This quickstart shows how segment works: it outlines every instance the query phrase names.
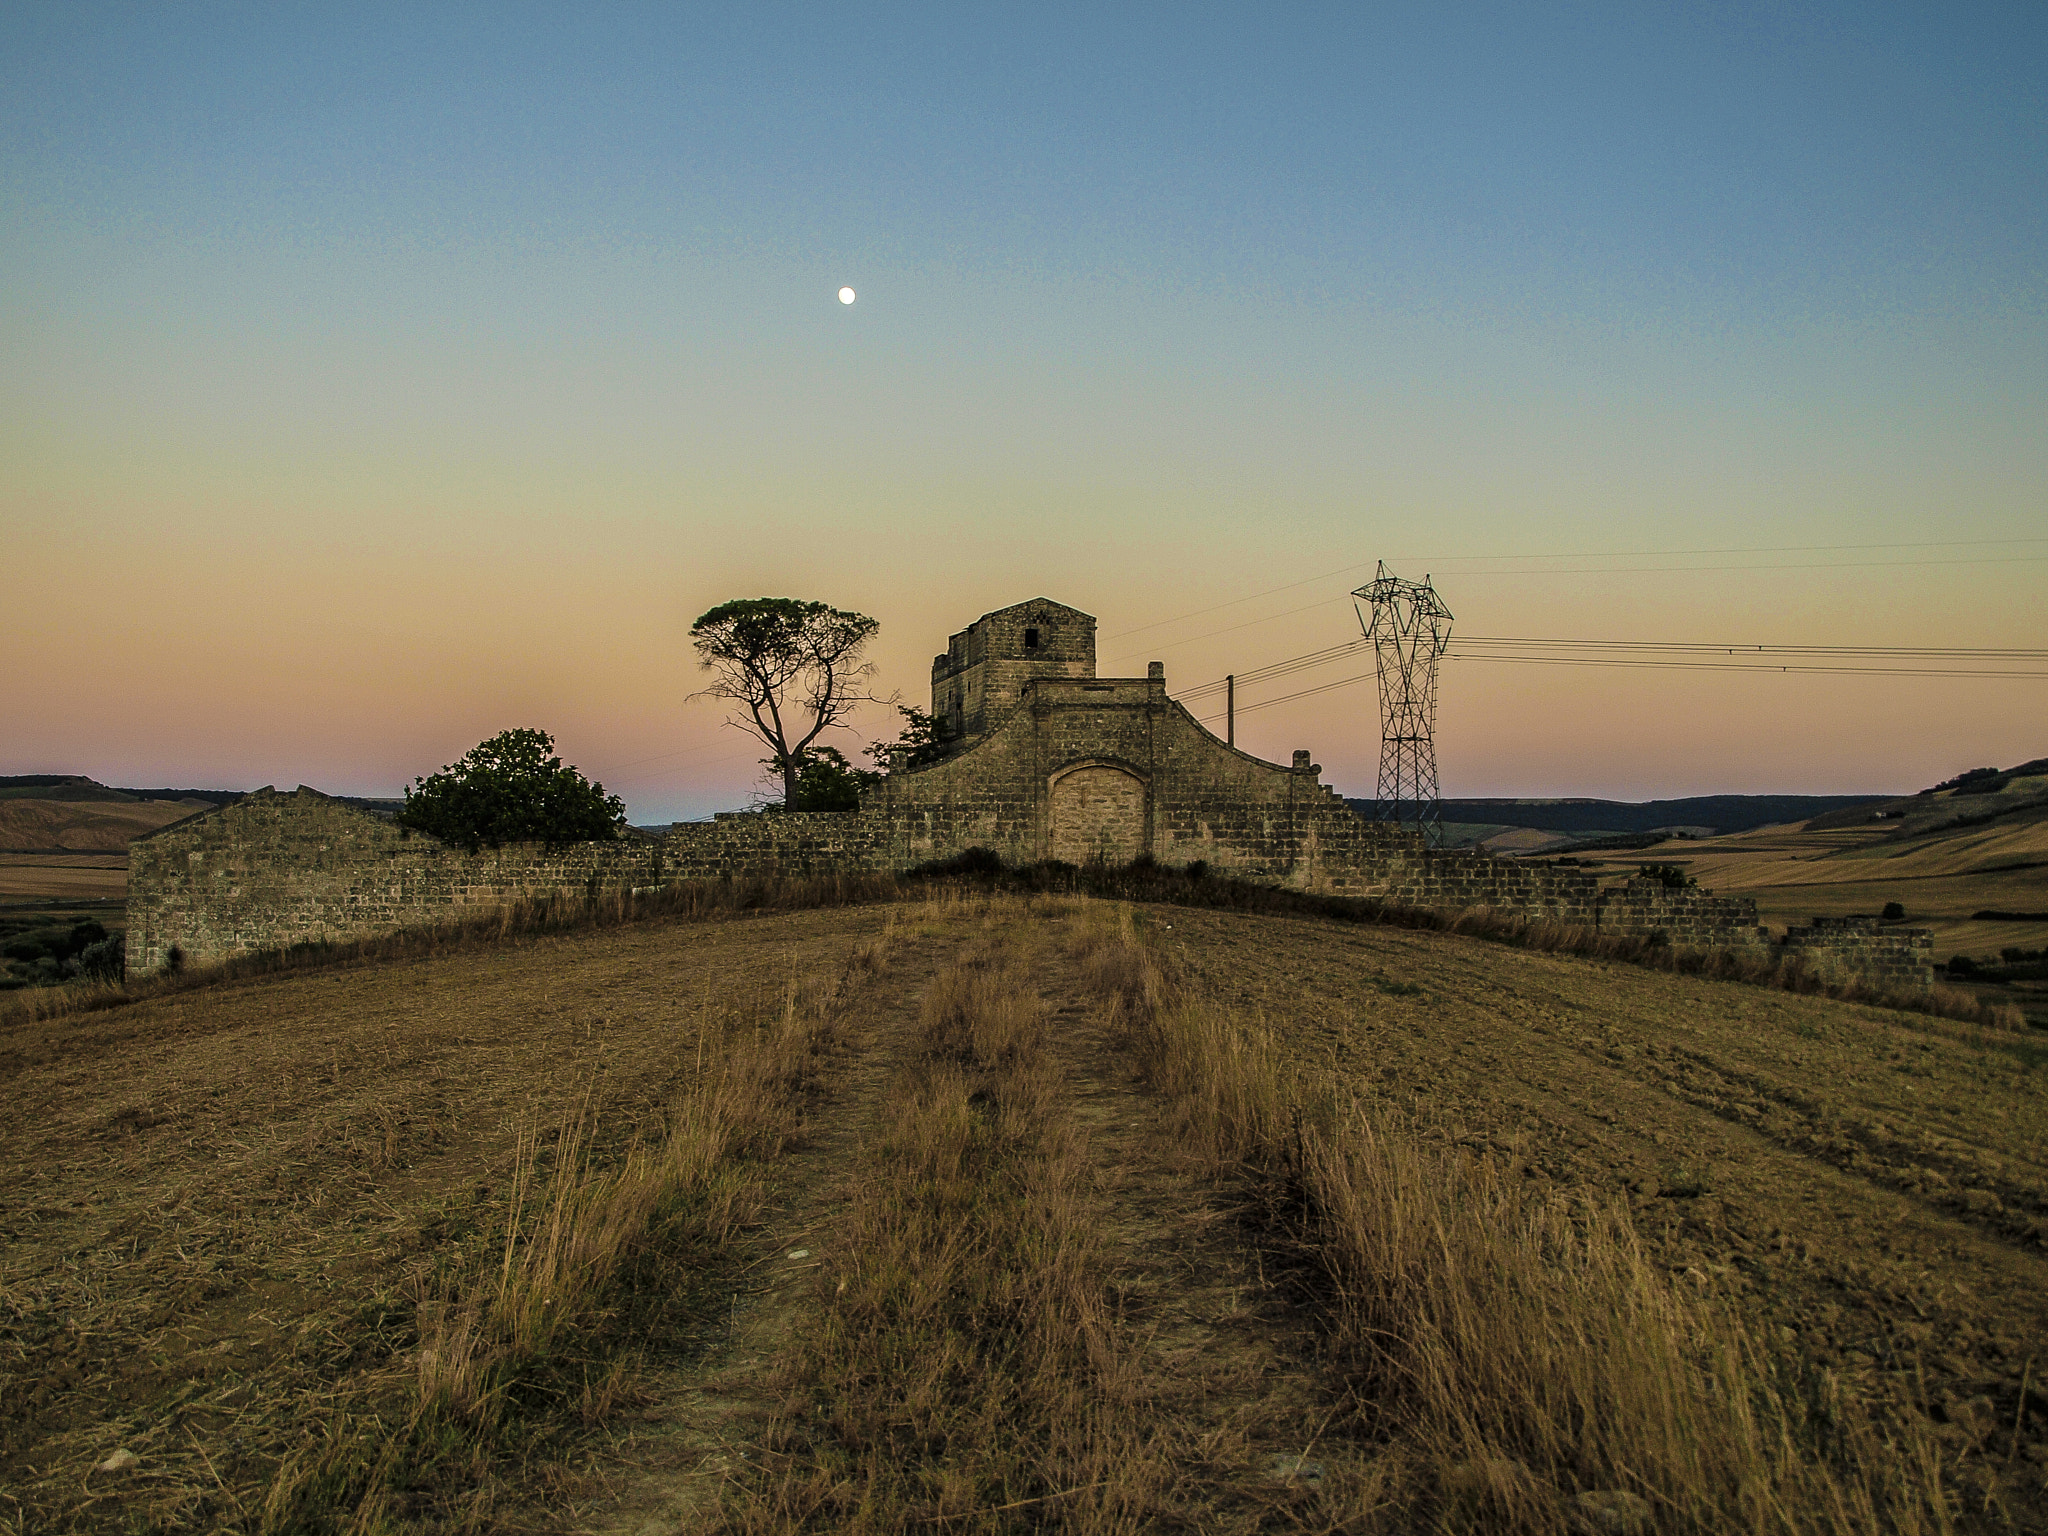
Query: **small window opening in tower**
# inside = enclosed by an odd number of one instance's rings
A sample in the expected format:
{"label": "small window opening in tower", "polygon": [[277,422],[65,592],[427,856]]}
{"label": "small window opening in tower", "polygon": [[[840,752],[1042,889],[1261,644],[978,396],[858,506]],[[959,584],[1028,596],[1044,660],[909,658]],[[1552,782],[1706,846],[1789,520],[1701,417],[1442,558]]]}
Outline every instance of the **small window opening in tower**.
{"label": "small window opening in tower", "polygon": [[1024,644],[1026,649],[1034,649],[1038,647],[1040,631],[1036,628],[1027,628],[1024,633]]}

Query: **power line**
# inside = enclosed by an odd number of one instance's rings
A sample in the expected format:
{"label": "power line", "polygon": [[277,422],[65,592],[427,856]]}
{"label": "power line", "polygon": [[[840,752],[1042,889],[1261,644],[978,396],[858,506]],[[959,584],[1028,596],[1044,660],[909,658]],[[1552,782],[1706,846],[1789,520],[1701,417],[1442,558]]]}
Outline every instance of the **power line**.
{"label": "power line", "polygon": [[1505,576],[1532,577],[1596,574],[1689,574],[1802,570],[1910,569],[1990,563],[2004,564],[2048,561],[2048,556],[2004,556],[1966,557],[1952,560],[1848,561],[1703,566],[1695,565],[1669,565],[1653,567],[1593,567],[1562,569],[1460,570],[1445,573],[1458,578]]}
{"label": "power line", "polygon": [[[1959,548],[2048,543],[2048,537],[2026,536],[1990,539],[1911,541],[1785,546],[1731,546],[1688,549],[1647,549],[1611,552],[1589,552],[1414,556],[1399,557],[1408,564],[1460,561],[1602,559],[1762,553],[1806,553],[1925,548]],[[1362,570],[1374,562],[1364,562],[1330,570],[1310,577],[1102,637],[1106,641],[1120,639],[1246,603]],[[1582,572],[1458,572],[1462,575],[1491,574],[1578,574]],[[1810,568],[1816,567],[1744,567],[1734,569]],[[1923,562],[1890,562],[1905,565]]]}
{"label": "power line", "polygon": [[1461,636],[1458,644],[1514,645],[1582,649],[1699,652],[1738,654],[1762,653],[1861,656],[1909,656],[1935,658],[1958,658],[2048,660],[2048,648],[1982,647],[1800,645],[1672,641],[1614,641],[1525,637],[1499,637]]}
{"label": "power line", "polygon": [[[1239,716],[1347,686],[1375,678],[1377,672],[1367,672],[1302,690],[1255,704],[1238,706],[1235,713]],[[1204,724],[1224,718],[1221,712],[1196,718]]]}
{"label": "power line", "polygon": [[1989,678],[1998,679],[2048,679],[2048,670],[2036,671],[1926,667],[1857,666],[1786,663],[1680,661],[1639,660],[1614,657],[1521,656],[1505,654],[1449,652],[1450,659],[1562,666],[1604,666],[1677,670],[1709,670],[1747,672]]}
{"label": "power line", "polygon": [[[2003,564],[2048,562],[2048,556],[2015,555],[1942,560],[1810,563],[1765,565],[1622,567],[1590,567],[1566,569],[1493,570],[1461,571],[1449,573],[1461,579],[1469,577],[1535,577],[1628,574],[1691,574],[1788,570],[1921,569],[1930,567],[1993,563]],[[1215,637],[1343,602],[1341,598],[1330,599],[1197,634],[1149,648],[1153,655]],[[1111,658],[1109,665],[1138,655],[1135,651]]]}
{"label": "power line", "polygon": [[1346,602],[1349,598],[1331,598],[1288,610],[1151,647],[1145,652],[1128,652],[1109,659],[1108,665],[1143,654],[1154,656],[1201,640],[1270,622]]}
{"label": "power line", "polygon": [[[2048,648],[1766,645],[1668,641],[1597,641],[1475,636],[1460,638],[1447,654],[1450,659],[1556,665],[1604,665],[1649,668],[1861,675],[2027,679],[2048,677],[2048,672],[1988,665],[1992,663],[2048,662]],[[1370,642],[1360,638],[1235,675],[1238,689],[1302,672],[1366,650]],[[1376,674],[1363,673],[1236,708],[1240,715],[1343,687]],[[1224,690],[1225,680],[1219,679],[1174,694],[1175,699],[1191,706]],[[1925,666],[1879,665],[1914,661],[1978,662],[1986,665]],[[1490,647],[1511,647],[1540,653],[1528,656]],[[1752,660],[1706,661],[1707,656],[1759,658]],[[1592,651],[1600,654],[1573,657],[1569,651]],[[1223,715],[1198,716],[1205,723]],[[1773,656],[1789,658],[1772,664]]]}

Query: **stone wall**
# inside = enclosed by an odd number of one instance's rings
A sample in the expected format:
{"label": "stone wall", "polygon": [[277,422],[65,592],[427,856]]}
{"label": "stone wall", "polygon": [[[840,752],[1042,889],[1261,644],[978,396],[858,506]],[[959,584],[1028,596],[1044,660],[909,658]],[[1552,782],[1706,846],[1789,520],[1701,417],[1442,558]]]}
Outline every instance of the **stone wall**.
{"label": "stone wall", "polygon": [[[968,756],[890,780],[856,813],[734,814],[676,828],[665,837],[555,848],[527,843],[469,853],[308,789],[260,791],[234,806],[176,823],[132,844],[126,957],[132,975],[163,967],[174,944],[193,965],[304,942],[349,940],[442,921],[536,896],[649,890],[679,880],[899,872],[981,846],[1016,864],[1082,853],[1121,863],[1145,851],[1175,866],[1202,860],[1218,872],[1314,892],[1357,895],[1443,910],[1483,908],[1690,948],[1769,947],[1752,902],[1638,878],[1604,892],[1587,872],[1515,863],[1471,850],[1426,850],[1414,832],[1363,820],[1316,781],[1314,764],[1285,769],[1231,752],[1191,772],[1193,720],[1144,681],[1126,680],[1084,700],[1089,745],[1123,749],[1064,766],[1034,783],[1024,774],[1050,746],[1028,716],[980,744],[1020,771],[1006,774]],[[1932,983],[1930,935],[1849,918],[1793,929],[1785,941],[1830,981],[1857,976],[1879,986],[1921,990]]]}
{"label": "stone wall", "polygon": [[[984,847],[1008,863],[1126,863],[1140,856],[1293,889],[1447,910],[1480,908],[1692,948],[1766,945],[1753,904],[1638,878],[1606,892],[1585,871],[1507,861],[1476,850],[1427,850],[1416,832],[1361,818],[1326,784],[1305,749],[1286,767],[1231,748],[1167,695],[1163,666],[1154,662],[1144,678],[1096,678],[1091,616],[1043,599],[994,612],[958,634],[934,666],[934,703],[967,731],[941,762],[892,772],[851,813],[729,814],[652,838],[555,849],[523,844],[469,854],[303,788],[287,796],[266,789],[232,807],[168,827],[131,845],[129,967],[138,976],[162,966],[174,944],[195,964],[253,950],[367,936],[557,891],[603,894],[686,880],[899,872]],[[1805,930],[1794,946],[1841,972],[1856,970],[1895,985],[1928,984],[1927,954],[1885,931]]]}
{"label": "stone wall", "polygon": [[1690,948],[1735,948],[1768,946],[1772,940],[1769,929],[1758,922],[1755,903],[1752,899],[1726,897],[1695,887],[1670,887],[1655,879],[1638,876],[1599,894],[1595,926],[1604,934],[1649,939],[1661,934],[1672,946]]}
{"label": "stone wall", "polygon": [[1834,984],[1854,978],[1875,986],[1899,990],[1925,990],[1933,984],[1933,937],[1930,929],[1890,927],[1868,917],[1816,918],[1811,925],[1789,927],[1783,942],[1788,957],[1801,957],[1820,979]]}
{"label": "stone wall", "polygon": [[126,958],[130,975],[146,974],[165,965],[174,944],[188,963],[203,964],[250,952],[375,935],[499,907],[515,900],[560,892],[594,895],[658,887],[664,882],[663,844],[652,840],[579,844],[555,851],[533,843],[469,853],[303,787],[288,794],[265,788],[224,809],[172,824],[130,844]]}

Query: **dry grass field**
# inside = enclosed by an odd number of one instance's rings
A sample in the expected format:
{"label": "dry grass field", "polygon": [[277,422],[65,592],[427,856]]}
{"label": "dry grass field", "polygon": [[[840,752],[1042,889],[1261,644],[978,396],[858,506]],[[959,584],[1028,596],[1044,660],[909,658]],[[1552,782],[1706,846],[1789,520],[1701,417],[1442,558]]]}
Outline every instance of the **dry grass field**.
{"label": "dry grass field", "polygon": [[0,853],[0,905],[31,899],[118,901],[126,899],[127,855],[123,853]]}
{"label": "dry grass field", "polygon": [[565,933],[197,987],[94,1013],[0,1016],[0,1090],[14,1107],[0,1138],[0,1530],[466,1531],[470,1530],[2048,1531],[2048,1128],[2041,1048],[1940,1019],[1434,934],[1289,917],[940,890],[921,900]]}
{"label": "dry grass field", "polygon": [[2048,948],[2048,921],[1978,923],[1970,915],[1982,909],[2048,913],[2048,814],[1956,829],[1925,838],[1898,839],[1881,822],[1824,830],[1796,824],[1711,839],[1667,842],[1628,857],[1681,865],[1706,888],[1756,899],[1762,920],[1777,925],[1808,922],[1815,915],[1878,914],[1890,900],[1905,906],[1909,922],[1933,929],[1938,961],[1957,953],[1993,957],[2004,947]]}
{"label": "dry grass field", "polygon": [[193,800],[125,802],[115,801],[74,802],[28,798],[0,798],[0,850],[17,851],[56,849],[121,853],[132,839],[213,807],[210,802]]}

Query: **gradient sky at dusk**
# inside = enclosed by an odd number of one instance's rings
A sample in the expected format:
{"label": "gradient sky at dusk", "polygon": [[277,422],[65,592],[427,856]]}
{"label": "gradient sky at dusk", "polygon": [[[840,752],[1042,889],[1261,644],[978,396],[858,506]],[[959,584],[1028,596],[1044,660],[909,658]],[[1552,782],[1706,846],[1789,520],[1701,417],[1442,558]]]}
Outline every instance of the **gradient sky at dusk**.
{"label": "gradient sky at dusk", "polygon": [[[1043,594],[1098,615],[1106,674],[1164,659],[1176,689],[1332,644],[1357,633],[1346,593],[1381,559],[1435,581],[1465,634],[1782,644],[2043,646],[2048,623],[2048,6],[1235,7],[9,6],[0,11],[0,624],[8,667],[0,772],[84,772],[108,782],[392,792],[499,729],[537,724],[649,823],[746,803],[758,755],[699,700],[687,625],[730,596],[814,596],[879,618],[880,687],[925,703],[930,656],[982,611]],[[1447,662],[1438,738],[1445,793],[1621,796],[1902,789],[2048,752],[2048,681],[1640,672]],[[1341,791],[1371,794],[1378,724],[1370,681],[1243,717],[1239,744],[1274,759],[1307,745]],[[1361,671],[1356,661],[1274,685],[1277,693]]]}

